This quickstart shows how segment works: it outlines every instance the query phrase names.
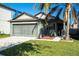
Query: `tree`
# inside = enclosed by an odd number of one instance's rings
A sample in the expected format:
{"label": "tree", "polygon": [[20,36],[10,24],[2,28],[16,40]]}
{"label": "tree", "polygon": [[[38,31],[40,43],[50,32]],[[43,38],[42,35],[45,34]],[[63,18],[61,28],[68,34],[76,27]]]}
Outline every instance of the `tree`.
{"label": "tree", "polygon": [[[52,4],[53,5],[54,4],[46,3],[41,3],[39,7],[40,10],[43,10],[44,8],[44,12],[48,15],[46,15],[46,18],[50,15],[55,12],[60,5],[63,5],[64,8],[65,6],[63,14],[64,20],[64,24],[63,22],[64,28],[65,33],[66,31],[65,35],[67,40],[69,39],[69,26],[70,26],[69,22],[71,18],[71,16],[70,18],[71,14],[74,19],[76,23],[77,21],[77,14],[76,10],[74,6],[74,4],[70,3],[61,4],[57,4],[54,8],[50,8]],[[46,25],[47,23],[47,19],[45,19]],[[61,12],[60,10],[59,12]],[[66,25],[67,23],[67,27]],[[76,3],[76,5],[77,5],[77,4]],[[62,8],[62,10],[63,10],[63,9]],[[48,13],[48,11],[49,11],[49,12]]]}
{"label": "tree", "polygon": [[67,40],[70,39],[69,36],[69,24],[70,26],[69,22],[71,17],[70,18],[71,14],[70,16],[71,13],[73,17],[76,22],[77,22],[77,15],[76,10],[73,5],[74,4],[68,3],[66,3],[65,6],[66,7],[64,13],[64,26],[67,21],[66,33],[66,38]]}

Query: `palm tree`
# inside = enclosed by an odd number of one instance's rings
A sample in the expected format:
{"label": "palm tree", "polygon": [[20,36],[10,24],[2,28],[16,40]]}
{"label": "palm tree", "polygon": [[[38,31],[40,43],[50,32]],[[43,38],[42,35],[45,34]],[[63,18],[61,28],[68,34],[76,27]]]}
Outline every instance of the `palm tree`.
{"label": "palm tree", "polygon": [[[65,34],[67,41],[69,38],[69,27],[70,23],[69,25],[70,18],[71,20],[70,14],[72,14],[72,16],[77,23],[77,15],[76,10],[74,6],[75,5],[70,3],[66,3],[64,4],[63,5],[64,6],[66,7],[62,9],[64,9],[63,15],[64,19],[63,26],[64,24],[64,30],[66,33]],[[51,14],[55,12],[57,10],[58,6],[59,6],[63,4],[57,4],[56,7],[52,8],[50,8],[52,4],[48,3],[41,3],[39,7],[40,11],[41,10],[45,9],[44,10],[47,15],[46,18]],[[46,24],[47,23],[46,20],[48,19],[45,19]],[[49,14],[48,12],[49,10]],[[59,12],[61,12],[60,10]],[[67,27],[66,25],[67,23]]]}
{"label": "palm tree", "polygon": [[69,27],[70,23],[69,25],[70,18],[70,15],[71,13],[75,21],[77,21],[77,16],[76,11],[73,5],[74,4],[68,3],[65,4],[66,7],[64,13],[65,11],[64,16],[64,25],[67,21],[66,33],[66,38],[68,41],[69,37]]}
{"label": "palm tree", "polygon": [[[42,11],[44,8],[44,12],[47,14],[45,20],[41,20],[41,18],[43,15],[41,13],[41,15],[38,22],[34,27],[32,31],[32,35],[33,33],[35,28],[41,23],[42,25],[42,29],[46,28],[48,25],[47,18],[51,15],[49,14],[48,13],[49,8],[50,9],[52,8],[50,8],[52,4],[46,3],[48,4],[41,3],[39,7],[39,11],[40,9]],[[52,13],[59,7],[57,6],[56,6],[51,9],[53,10]],[[34,9],[36,9],[36,3],[34,6]],[[41,31],[40,30],[40,32],[41,32]],[[40,34],[39,33],[39,35],[40,35]]]}

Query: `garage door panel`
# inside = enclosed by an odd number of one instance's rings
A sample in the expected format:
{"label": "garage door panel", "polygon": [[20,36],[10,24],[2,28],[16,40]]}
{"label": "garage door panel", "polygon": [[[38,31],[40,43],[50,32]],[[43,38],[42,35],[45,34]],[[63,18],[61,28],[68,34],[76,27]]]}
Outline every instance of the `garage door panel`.
{"label": "garage door panel", "polygon": [[13,35],[16,36],[16,35],[19,36],[21,35],[21,28],[20,30],[21,26],[15,26],[14,24],[13,31]]}
{"label": "garage door panel", "polygon": [[35,32],[32,36],[32,31],[35,25],[13,25],[13,29],[14,27],[13,31],[13,35],[16,36],[25,36],[30,37],[37,36],[37,30],[36,28],[34,32]]}

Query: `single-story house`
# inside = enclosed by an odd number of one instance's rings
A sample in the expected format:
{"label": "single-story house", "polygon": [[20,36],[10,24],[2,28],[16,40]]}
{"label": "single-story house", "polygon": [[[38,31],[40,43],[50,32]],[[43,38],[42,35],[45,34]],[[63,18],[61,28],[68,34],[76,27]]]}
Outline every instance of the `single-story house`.
{"label": "single-story house", "polygon": [[34,34],[32,34],[32,31],[37,22],[38,18],[24,12],[25,13],[22,13],[16,17],[14,18],[10,21],[11,25],[11,35],[14,36],[23,36],[32,37],[36,37],[38,34],[38,28],[35,29]]}
{"label": "single-story house", "polygon": [[13,9],[2,4],[0,4],[0,34],[10,34],[10,22],[7,22],[12,19],[15,14],[16,14],[17,10]]}
{"label": "single-story house", "polygon": [[[42,27],[41,23],[36,27],[33,34],[32,35],[32,31],[34,27],[38,22],[40,20],[44,21],[46,19],[42,17],[46,17],[46,15],[45,14],[41,12],[37,14],[34,16],[31,15],[24,12],[25,13],[22,13],[16,17],[14,18],[10,21],[11,25],[11,35],[14,36],[20,36],[33,37],[38,37],[40,32],[40,30]],[[50,30],[54,32],[58,33],[57,35],[60,35],[60,33],[57,32],[61,32],[61,31],[63,28],[63,21],[60,19],[53,16],[49,17],[48,23],[51,25],[44,29],[44,31],[42,33],[42,35],[46,35],[49,34]],[[42,15],[40,19],[40,17],[41,13]],[[49,27],[49,30],[46,29]],[[39,17],[38,18],[38,16],[39,16]],[[54,30],[55,31],[53,31],[53,30]]]}
{"label": "single-story house", "polygon": [[[59,15],[55,16],[57,17],[53,16],[50,15],[47,19],[48,26],[47,26],[43,29],[42,34],[43,35],[56,36],[54,35],[59,36],[63,35],[62,34],[63,26],[63,20],[59,18]],[[41,12],[37,13],[39,14],[35,14],[35,17],[37,17],[43,21],[45,21],[46,15],[45,13]]]}

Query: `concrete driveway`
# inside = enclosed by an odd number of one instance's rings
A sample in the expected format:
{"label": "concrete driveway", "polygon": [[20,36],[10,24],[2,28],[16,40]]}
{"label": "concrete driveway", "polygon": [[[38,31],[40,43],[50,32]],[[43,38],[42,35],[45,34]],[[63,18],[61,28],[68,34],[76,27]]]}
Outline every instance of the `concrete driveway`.
{"label": "concrete driveway", "polygon": [[3,50],[11,47],[22,43],[26,41],[33,40],[36,38],[32,37],[21,37],[11,36],[13,37],[1,38],[0,41],[0,51],[2,51]]}

